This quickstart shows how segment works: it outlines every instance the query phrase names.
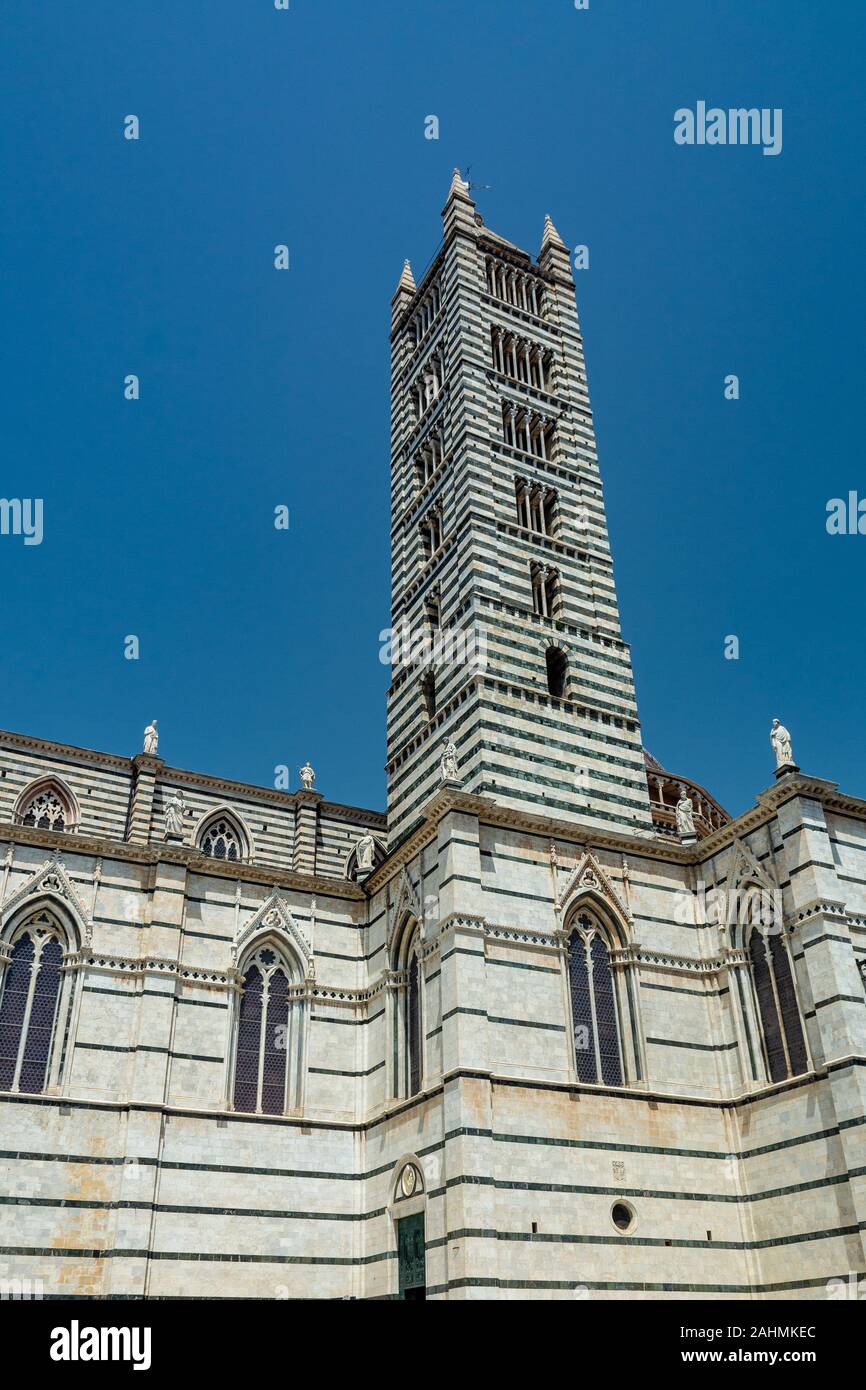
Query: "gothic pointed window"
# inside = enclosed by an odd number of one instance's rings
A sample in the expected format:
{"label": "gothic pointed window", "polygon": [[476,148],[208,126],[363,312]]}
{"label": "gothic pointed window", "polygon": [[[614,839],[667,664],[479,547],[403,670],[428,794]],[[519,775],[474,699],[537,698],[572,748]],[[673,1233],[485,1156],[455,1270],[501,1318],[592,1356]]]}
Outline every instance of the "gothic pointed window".
{"label": "gothic pointed window", "polygon": [[418,952],[413,952],[408,971],[406,1020],[407,1024],[408,1090],[409,1095],[415,1095],[420,1090],[421,1080],[421,1007]]}
{"label": "gothic pointed window", "polygon": [[568,958],[576,1073],[580,1081],[617,1086],[623,1085],[623,1070],[616,995],[610,964],[608,946],[597,926],[587,915],[580,915],[569,939]]}
{"label": "gothic pointed window", "polygon": [[393,1092],[395,1096],[410,1097],[418,1093],[422,1085],[424,1070],[423,1028],[424,1024],[424,972],[420,949],[421,941],[417,923],[410,917],[403,928],[392,961],[399,983],[393,997],[395,1011],[392,1015],[394,1024]]}
{"label": "gothic pointed window", "polygon": [[234,1109],[240,1111],[275,1115],[284,1114],[293,1103],[291,1092],[290,1059],[296,1060],[298,1037],[293,1035],[291,1014],[294,1006],[290,993],[293,971],[287,960],[267,942],[249,958],[243,975],[238,1013],[234,1062]]}
{"label": "gothic pointed window", "polygon": [[229,815],[221,814],[208,821],[199,835],[199,845],[203,853],[210,857],[235,862],[244,858],[246,851],[245,842],[239,827]]}
{"label": "gothic pointed window", "polygon": [[11,955],[0,983],[0,1091],[41,1092],[46,1088],[54,1060],[59,1068],[64,1040],[65,1017],[58,1023],[65,935],[48,910],[41,909],[32,915],[14,939]]}
{"label": "gothic pointed window", "polygon": [[775,1082],[800,1074],[808,1069],[808,1061],[792,969],[785,941],[779,928],[753,926],[749,939],[749,954],[756,1001],[762,1029],[767,1070],[770,1080]]}
{"label": "gothic pointed window", "polygon": [[19,801],[16,816],[17,823],[43,830],[68,831],[74,827],[76,817],[72,796],[59,780],[51,778],[41,780],[25,790]]}

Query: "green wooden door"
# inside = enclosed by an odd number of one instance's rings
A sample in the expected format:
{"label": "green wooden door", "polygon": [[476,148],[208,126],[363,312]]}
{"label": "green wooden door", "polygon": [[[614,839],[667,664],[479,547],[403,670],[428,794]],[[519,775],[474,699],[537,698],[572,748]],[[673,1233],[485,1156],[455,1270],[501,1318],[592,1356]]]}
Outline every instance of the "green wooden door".
{"label": "green wooden door", "polygon": [[425,1295],[426,1276],[425,1255],[425,1229],[423,1212],[397,1220],[398,1276],[399,1298],[404,1299],[423,1299]]}

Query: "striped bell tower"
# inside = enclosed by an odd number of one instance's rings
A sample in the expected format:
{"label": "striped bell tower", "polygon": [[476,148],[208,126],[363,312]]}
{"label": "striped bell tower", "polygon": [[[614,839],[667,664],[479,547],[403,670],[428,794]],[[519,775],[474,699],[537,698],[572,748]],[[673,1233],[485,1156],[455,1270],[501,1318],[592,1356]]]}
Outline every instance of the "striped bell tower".
{"label": "striped bell tower", "polygon": [[443,211],[444,241],[418,285],[407,260],[392,301],[391,359],[392,597],[392,681],[388,696],[388,816],[392,847],[418,823],[425,805],[442,785],[441,760],[446,743],[456,746],[461,788],[506,806],[606,829],[652,829],[629,649],[621,634],[570,255],[548,216],[537,260],[485,226],[457,170]]}

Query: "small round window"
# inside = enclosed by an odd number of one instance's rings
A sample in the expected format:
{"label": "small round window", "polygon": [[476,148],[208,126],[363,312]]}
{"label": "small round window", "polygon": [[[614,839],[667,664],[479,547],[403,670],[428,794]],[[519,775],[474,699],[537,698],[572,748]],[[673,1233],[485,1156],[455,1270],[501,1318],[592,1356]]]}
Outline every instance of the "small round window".
{"label": "small round window", "polygon": [[623,1233],[628,1233],[633,1229],[635,1222],[635,1211],[629,1204],[621,1201],[613,1204],[611,1211],[611,1218],[616,1228]]}

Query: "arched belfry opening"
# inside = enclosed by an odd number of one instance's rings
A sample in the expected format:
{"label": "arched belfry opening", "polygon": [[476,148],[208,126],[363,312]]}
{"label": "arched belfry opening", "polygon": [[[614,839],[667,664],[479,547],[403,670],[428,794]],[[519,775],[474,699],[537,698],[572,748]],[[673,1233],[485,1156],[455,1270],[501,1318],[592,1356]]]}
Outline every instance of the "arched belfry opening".
{"label": "arched belfry opening", "polygon": [[568,661],[565,652],[557,646],[549,646],[546,652],[546,669],[548,693],[552,698],[561,699],[566,697],[568,673]]}

